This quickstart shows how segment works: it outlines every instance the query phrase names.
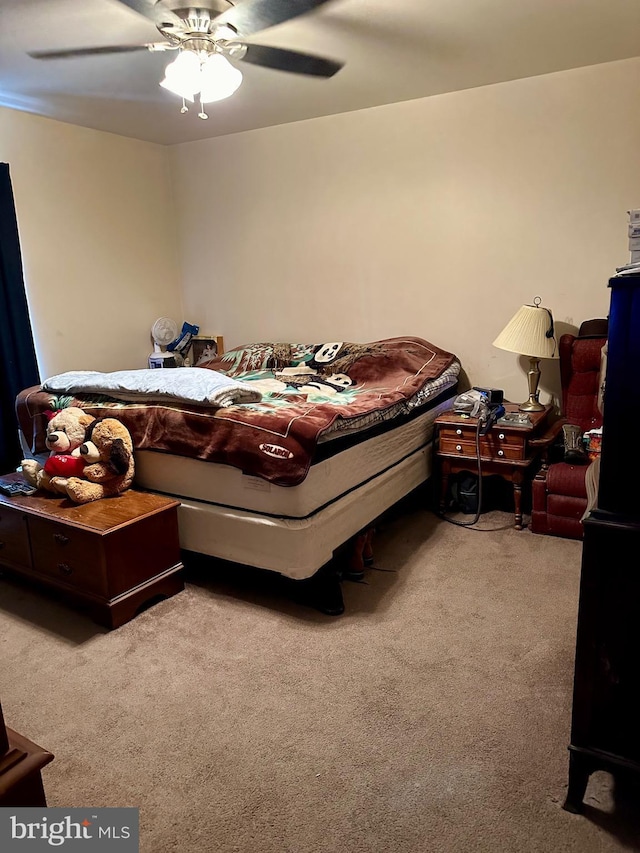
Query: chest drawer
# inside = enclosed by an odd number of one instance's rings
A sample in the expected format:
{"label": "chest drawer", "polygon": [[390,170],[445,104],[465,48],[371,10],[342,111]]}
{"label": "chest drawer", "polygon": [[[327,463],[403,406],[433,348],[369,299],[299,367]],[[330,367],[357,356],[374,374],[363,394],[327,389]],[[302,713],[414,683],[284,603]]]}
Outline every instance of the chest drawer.
{"label": "chest drawer", "polygon": [[31,565],[31,557],[26,517],[19,511],[0,506],[0,561],[29,566]]}
{"label": "chest drawer", "polygon": [[64,526],[58,523],[39,518],[30,518],[29,525],[34,570],[57,580],[86,591],[102,595],[106,594],[103,545],[101,536],[93,533]]}

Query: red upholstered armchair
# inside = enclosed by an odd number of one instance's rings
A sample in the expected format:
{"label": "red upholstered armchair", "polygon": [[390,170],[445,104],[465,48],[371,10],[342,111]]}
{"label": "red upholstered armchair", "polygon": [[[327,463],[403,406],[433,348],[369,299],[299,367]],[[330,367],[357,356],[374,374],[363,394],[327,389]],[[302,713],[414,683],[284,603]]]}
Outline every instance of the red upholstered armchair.
{"label": "red upholstered armchair", "polygon": [[582,433],[602,426],[602,416],[598,407],[598,396],[601,366],[601,351],[607,339],[607,319],[584,321],[577,336],[569,334],[562,335],[559,342],[559,353],[562,395],[562,417],[554,423],[545,437],[533,443],[543,447],[543,464],[532,485],[532,507],[530,528],[533,532],[577,539],[583,538],[582,518],[587,506],[587,492],[584,479],[589,465],[571,464],[563,461],[562,425],[567,424],[578,424]]}

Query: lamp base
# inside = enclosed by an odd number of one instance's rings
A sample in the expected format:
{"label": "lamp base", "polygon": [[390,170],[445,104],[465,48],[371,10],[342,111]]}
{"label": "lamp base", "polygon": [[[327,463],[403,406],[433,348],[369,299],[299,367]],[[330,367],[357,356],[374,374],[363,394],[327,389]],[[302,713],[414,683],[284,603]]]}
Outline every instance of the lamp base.
{"label": "lamp base", "polygon": [[519,406],[519,411],[530,412],[536,412],[543,411],[545,407],[539,401],[538,385],[540,376],[539,363],[539,358],[530,356],[529,361],[528,380],[529,396],[528,400]]}
{"label": "lamp base", "polygon": [[530,398],[529,400],[519,405],[519,410],[525,412],[537,412],[542,411],[546,408],[538,400],[534,398]]}

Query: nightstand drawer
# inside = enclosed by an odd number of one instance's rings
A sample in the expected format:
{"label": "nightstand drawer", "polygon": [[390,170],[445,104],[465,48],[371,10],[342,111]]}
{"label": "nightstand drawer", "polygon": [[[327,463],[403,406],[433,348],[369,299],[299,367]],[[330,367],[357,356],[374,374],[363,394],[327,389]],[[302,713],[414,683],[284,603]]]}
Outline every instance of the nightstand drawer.
{"label": "nightstand drawer", "polygon": [[31,558],[26,518],[20,511],[0,507],[0,560],[27,566],[31,566]]}
{"label": "nightstand drawer", "polygon": [[[520,460],[525,459],[525,449],[523,443],[512,445],[507,443],[497,444],[486,437],[480,437],[481,458]],[[439,440],[439,452],[458,456],[476,458],[476,441],[465,441],[444,437],[441,432]]]}
{"label": "nightstand drawer", "polygon": [[30,526],[34,570],[71,586],[102,595],[106,594],[106,588],[103,567],[103,556],[100,536],[42,519],[30,519]]}
{"label": "nightstand drawer", "polygon": [[[491,441],[492,445],[495,445],[496,449],[503,445],[520,446],[524,446],[526,438],[522,435],[504,431],[495,427],[485,436],[481,436],[481,442]],[[475,443],[476,427],[472,425],[455,427],[450,426],[444,427],[440,427],[439,434],[442,439],[449,439],[458,442],[471,442]]]}

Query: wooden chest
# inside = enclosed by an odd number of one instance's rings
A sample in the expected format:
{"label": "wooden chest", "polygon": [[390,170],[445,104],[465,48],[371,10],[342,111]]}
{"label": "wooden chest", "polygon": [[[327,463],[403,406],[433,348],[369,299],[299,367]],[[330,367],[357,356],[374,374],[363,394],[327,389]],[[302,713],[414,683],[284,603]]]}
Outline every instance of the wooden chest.
{"label": "wooden chest", "polygon": [[63,593],[89,611],[95,620],[114,629],[132,618],[143,606],[155,599],[171,596],[184,588],[178,534],[177,511],[180,502],[155,494],[130,490],[121,495],[78,506],[65,498],[42,492],[31,496],[0,496],[0,565],[11,572]]}

